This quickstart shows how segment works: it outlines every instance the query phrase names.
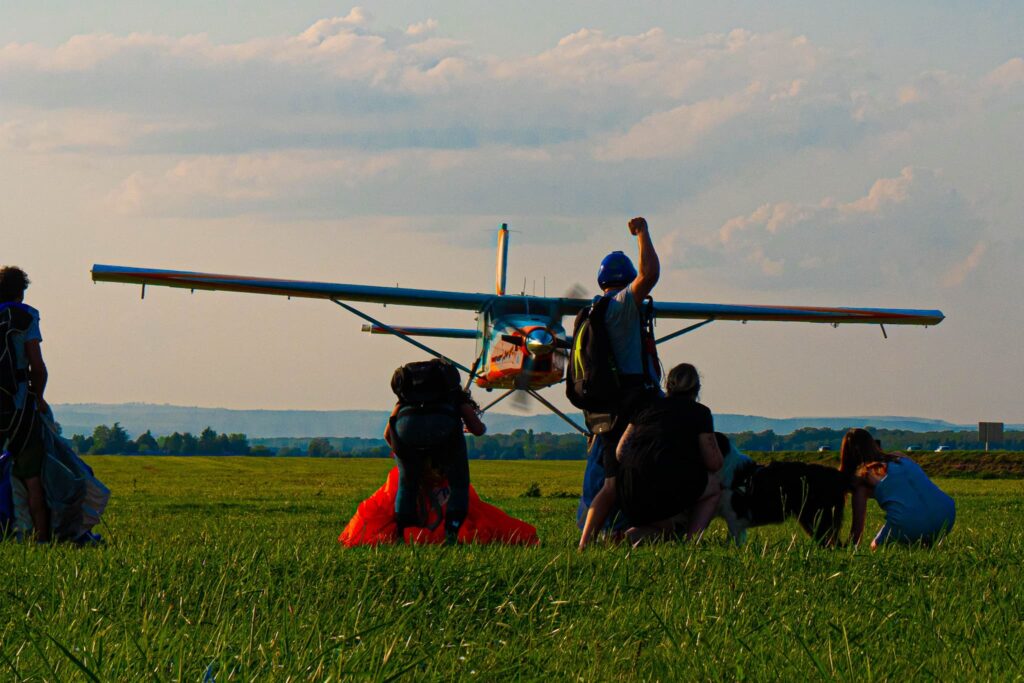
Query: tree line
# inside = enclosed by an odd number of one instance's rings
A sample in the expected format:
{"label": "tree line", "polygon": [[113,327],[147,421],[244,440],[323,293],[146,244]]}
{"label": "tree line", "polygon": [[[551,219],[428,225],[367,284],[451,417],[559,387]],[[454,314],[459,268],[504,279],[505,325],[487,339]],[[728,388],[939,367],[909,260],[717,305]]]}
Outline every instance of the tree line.
{"label": "tree line", "polygon": [[[187,432],[154,437],[150,429],[133,439],[119,422],[97,426],[91,436],[76,434],[70,440],[77,453],[84,455],[235,455],[332,458],[345,457],[389,457],[391,450],[384,440],[346,437],[288,438],[261,439],[254,446],[245,434],[219,434],[209,426],[197,435]],[[467,449],[471,458],[499,460],[530,459],[577,459],[586,457],[586,440],[578,434],[537,434],[530,430],[517,430],[513,433],[467,437]]]}
{"label": "tree line", "polygon": [[[816,451],[822,447],[838,451],[846,431],[827,428],[801,428],[789,434],[780,435],[771,430],[760,432],[746,432],[730,435],[731,442],[744,451]],[[876,428],[867,425],[868,430],[880,441],[884,450],[899,451],[912,447],[927,451],[933,451],[940,446],[945,446],[950,450],[984,450],[985,444],[981,442],[976,431],[953,431],[949,430],[925,432]],[[993,450],[1024,451],[1024,431],[1005,431],[1003,443],[989,445]]]}
{"label": "tree line", "polygon": [[[579,434],[565,434],[535,433],[531,430],[517,430],[509,434],[500,434],[466,437],[467,451],[471,459],[509,460],[532,459],[558,460],[586,458],[586,439]],[[392,449],[381,439],[368,439],[333,437],[318,437],[311,439],[269,439],[265,441],[276,446],[275,454],[279,456],[329,457],[389,457]]]}
{"label": "tree line", "polygon": [[[208,426],[197,435],[187,432],[154,437],[149,429],[133,440],[119,423],[96,426],[91,436],[76,435],[70,440],[78,454],[157,455],[237,455],[332,458],[347,457],[388,457],[391,451],[383,439],[344,437],[289,438],[261,439],[254,445],[245,434],[219,434]],[[535,433],[531,430],[517,430],[512,433],[465,437],[470,459],[505,460],[535,459],[544,460],[584,459],[587,453],[586,439],[580,434]],[[804,428],[782,436],[771,430],[730,435],[733,444],[741,450],[752,452],[811,452],[823,447],[838,452],[845,431],[826,428]],[[976,432],[936,431],[932,433],[868,428],[887,450],[904,450],[912,446],[931,452],[941,444],[952,450],[980,450],[984,448]],[[994,450],[1024,451],[1024,431],[1007,431],[1003,443],[991,445]]]}
{"label": "tree line", "polygon": [[197,436],[189,432],[154,437],[149,429],[133,440],[119,422],[115,422],[112,426],[100,425],[95,428],[91,436],[77,434],[71,437],[72,446],[78,454],[100,455],[270,455],[266,448],[250,446],[246,434],[219,434],[208,426]]}

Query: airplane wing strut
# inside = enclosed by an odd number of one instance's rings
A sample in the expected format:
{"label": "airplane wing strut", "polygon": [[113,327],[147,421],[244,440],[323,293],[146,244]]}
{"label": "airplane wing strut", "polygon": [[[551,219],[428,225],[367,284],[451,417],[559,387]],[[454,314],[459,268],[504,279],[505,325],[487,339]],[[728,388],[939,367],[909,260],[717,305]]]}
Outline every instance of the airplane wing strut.
{"label": "airplane wing strut", "polygon": [[526,389],[527,393],[543,405],[578,431],[585,436],[589,437],[591,432],[581,427],[575,422],[542,396],[535,389]]}
{"label": "airplane wing strut", "polygon": [[485,412],[513,394],[517,391],[524,391],[527,393],[571,426],[585,436],[590,437],[590,432],[577,424],[577,423],[543,397],[535,389],[521,389],[513,388],[508,390],[486,405],[480,410],[481,414]]}
{"label": "airplane wing strut", "polygon": [[439,359],[445,360],[471,376],[475,376],[476,373],[458,362],[420,342],[415,340],[401,331],[382,322],[337,299],[330,299],[336,304],[344,309],[370,323],[370,324],[381,328],[412,345]]}
{"label": "airplane wing strut", "polygon": [[712,322],[714,322],[715,318],[711,318],[689,326],[685,328],[664,336],[660,338],[656,339],[655,343],[658,344],[674,339],[685,334],[696,330]]}

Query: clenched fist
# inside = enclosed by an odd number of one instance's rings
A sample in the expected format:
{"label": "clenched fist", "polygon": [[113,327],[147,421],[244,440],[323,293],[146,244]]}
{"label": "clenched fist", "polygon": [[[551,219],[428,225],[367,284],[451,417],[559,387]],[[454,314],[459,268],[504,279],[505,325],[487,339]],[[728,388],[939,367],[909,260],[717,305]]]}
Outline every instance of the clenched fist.
{"label": "clenched fist", "polygon": [[636,217],[629,220],[628,227],[631,235],[637,235],[648,230],[648,226],[645,218],[641,217]]}

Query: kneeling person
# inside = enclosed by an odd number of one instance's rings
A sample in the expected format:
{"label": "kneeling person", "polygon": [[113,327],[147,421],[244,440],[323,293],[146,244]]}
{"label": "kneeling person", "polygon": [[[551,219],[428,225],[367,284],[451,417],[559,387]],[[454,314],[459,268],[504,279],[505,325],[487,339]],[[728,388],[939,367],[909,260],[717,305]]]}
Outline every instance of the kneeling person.
{"label": "kneeling person", "polygon": [[416,526],[419,520],[417,508],[421,482],[429,469],[447,477],[450,491],[445,518],[447,543],[455,543],[461,526],[468,511],[470,477],[464,429],[477,436],[485,433],[485,426],[478,417],[477,406],[468,393],[461,389],[458,369],[440,359],[407,364],[397,369],[392,378],[392,389],[398,398],[383,436],[393,450],[399,471],[399,487],[395,502],[398,540],[403,540],[405,527]]}
{"label": "kneeling person", "polygon": [[698,373],[691,364],[680,364],[669,373],[667,385],[668,395],[637,414],[626,430],[618,447],[619,473],[616,483],[617,497],[626,515],[636,527],[634,539],[657,533],[667,534],[674,529],[674,516],[689,511],[688,539],[699,536],[707,526],[715,512],[722,486],[715,474],[722,468],[723,458],[715,437],[711,410],[697,402],[700,386]]}

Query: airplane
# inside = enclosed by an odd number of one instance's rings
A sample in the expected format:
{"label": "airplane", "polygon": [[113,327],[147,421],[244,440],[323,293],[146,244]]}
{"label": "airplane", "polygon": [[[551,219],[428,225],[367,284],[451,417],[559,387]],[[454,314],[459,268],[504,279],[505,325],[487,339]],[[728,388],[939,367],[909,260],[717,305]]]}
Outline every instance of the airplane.
{"label": "airplane", "polygon": [[[211,290],[309,298],[326,299],[365,321],[363,332],[393,335],[431,355],[449,361],[468,375],[466,387],[473,383],[486,391],[503,390],[500,395],[482,408],[484,412],[510,396],[531,396],[583,434],[590,434],[538,392],[565,380],[567,351],[572,342],[561,322],[564,316],[572,316],[593,302],[576,290],[563,297],[508,294],[506,290],[509,236],[507,223],[498,228],[495,292],[490,294],[275,279],[95,264],[91,271],[93,281],[142,285],[142,299],[148,285],[200,290]],[[654,301],[656,318],[700,321],[655,339],[659,345],[719,320],[746,321],[777,321],[840,324],[879,324],[885,337],[885,325],[938,325],[945,317],[939,310],[745,305]],[[353,306],[351,302],[467,310],[476,312],[476,329],[411,327],[388,324]],[[416,337],[476,340],[476,356],[468,367],[418,341]]]}

